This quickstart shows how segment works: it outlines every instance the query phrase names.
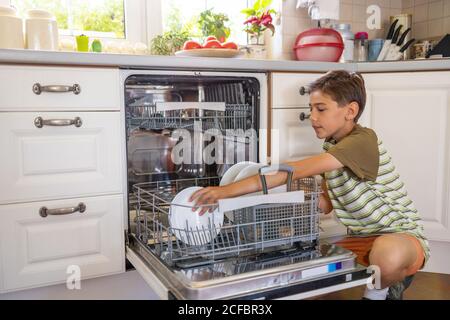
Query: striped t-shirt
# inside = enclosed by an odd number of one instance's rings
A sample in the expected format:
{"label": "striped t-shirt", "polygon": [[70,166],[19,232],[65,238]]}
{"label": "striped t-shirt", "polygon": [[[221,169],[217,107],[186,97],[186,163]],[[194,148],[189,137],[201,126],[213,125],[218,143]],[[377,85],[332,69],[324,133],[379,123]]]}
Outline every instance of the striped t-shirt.
{"label": "striped t-shirt", "polygon": [[328,139],[324,142],[323,149],[341,162],[345,167],[324,173],[330,199],[337,217],[348,229],[350,234],[360,236],[387,233],[395,233],[402,232],[411,234],[418,238],[424,249],[426,261],[429,257],[429,245],[424,235],[420,217],[407,193],[404,183],[401,181],[390,156],[372,129],[364,128],[356,124],[351,133],[338,142],[332,139]]}

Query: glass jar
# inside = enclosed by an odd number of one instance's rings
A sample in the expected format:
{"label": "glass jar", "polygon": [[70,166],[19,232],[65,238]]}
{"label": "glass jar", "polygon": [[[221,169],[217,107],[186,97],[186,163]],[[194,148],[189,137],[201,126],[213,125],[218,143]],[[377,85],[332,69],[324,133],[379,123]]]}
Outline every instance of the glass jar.
{"label": "glass jar", "polygon": [[354,57],[354,35],[351,30],[351,25],[349,24],[336,24],[334,25],[333,26],[333,30],[334,29],[340,33],[343,39],[344,45],[344,50],[340,59],[339,62],[348,62],[353,61]]}
{"label": "glass jar", "polygon": [[368,61],[368,46],[369,42],[368,37],[368,33],[366,32],[359,32],[355,34],[354,47],[354,61]]}

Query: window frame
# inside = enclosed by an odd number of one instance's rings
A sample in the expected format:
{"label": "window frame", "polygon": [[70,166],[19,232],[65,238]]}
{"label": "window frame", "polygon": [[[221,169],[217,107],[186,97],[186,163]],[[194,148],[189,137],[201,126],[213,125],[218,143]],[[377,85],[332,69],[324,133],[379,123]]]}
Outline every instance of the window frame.
{"label": "window frame", "polygon": [[[95,37],[106,41],[115,41],[119,42],[121,41],[140,42],[147,43],[148,41],[146,21],[148,12],[147,9],[147,4],[153,2],[152,0],[148,1],[146,0],[124,0],[125,33],[125,38],[119,38],[103,37],[99,36]],[[60,35],[61,39],[72,39],[75,37],[71,35]],[[0,0],[0,4],[4,3],[7,4],[12,5],[11,0]],[[155,0],[156,2],[160,2],[162,0]]]}

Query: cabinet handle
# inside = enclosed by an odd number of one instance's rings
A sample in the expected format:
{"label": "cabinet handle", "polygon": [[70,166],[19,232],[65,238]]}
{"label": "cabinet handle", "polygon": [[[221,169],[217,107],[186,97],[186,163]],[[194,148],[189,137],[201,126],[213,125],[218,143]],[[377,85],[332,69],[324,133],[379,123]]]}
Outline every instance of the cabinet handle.
{"label": "cabinet handle", "polygon": [[35,83],[32,88],[33,92],[37,95],[40,95],[42,92],[57,93],[73,92],[76,95],[80,94],[81,90],[81,89],[80,85],[76,84],[75,84],[71,86],[57,85],[53,85],[43,86],[38,83]]}
{"label": "cabinet handle", "polygon": [[309,94],[309,89],[303,86],[301,88],[300,86],[299,92],[301,96],[302,94],[302,96],[306,94]]}
{"label": "cabinet handle", "polygon": [[81,127],[82,123],[81,117],[77,117],[72,120],[73,119],[55,119],[45,120],[41,117],[37,117],[34,121],[34,123],[37,128],[41,128],[44,126],[69,126],[73,125],[76,127]]}
{"label": "cabinet handle", "polygon": [[78,206],[74,207],[64,208],[53,209],[49,209],[45,206],[40,208],[39,213],[40,216],[44,218],[48,216],[49,215],[64,215],[71,214],[77,212],[83,213],[86,209],[86,205],[83,203],[79,203]]}
{"label": "cabinet handle", "polygon": [[311,115],[312,114],[306,114],[305,112],[301,112],[299,116],[300,121],[304,121],[305,119],[309,119]]}

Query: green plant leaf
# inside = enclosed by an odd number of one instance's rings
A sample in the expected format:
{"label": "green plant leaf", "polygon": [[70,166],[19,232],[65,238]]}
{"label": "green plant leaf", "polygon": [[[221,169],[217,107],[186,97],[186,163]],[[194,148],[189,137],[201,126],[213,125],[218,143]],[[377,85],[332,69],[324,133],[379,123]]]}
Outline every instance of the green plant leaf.
{"label": "green plant leaf", "polygon": [[248,16],[253,16],[257,13],[256,12],[253,8],[247,8],[242,10],[241,9],[241,13],[242,13]]}

